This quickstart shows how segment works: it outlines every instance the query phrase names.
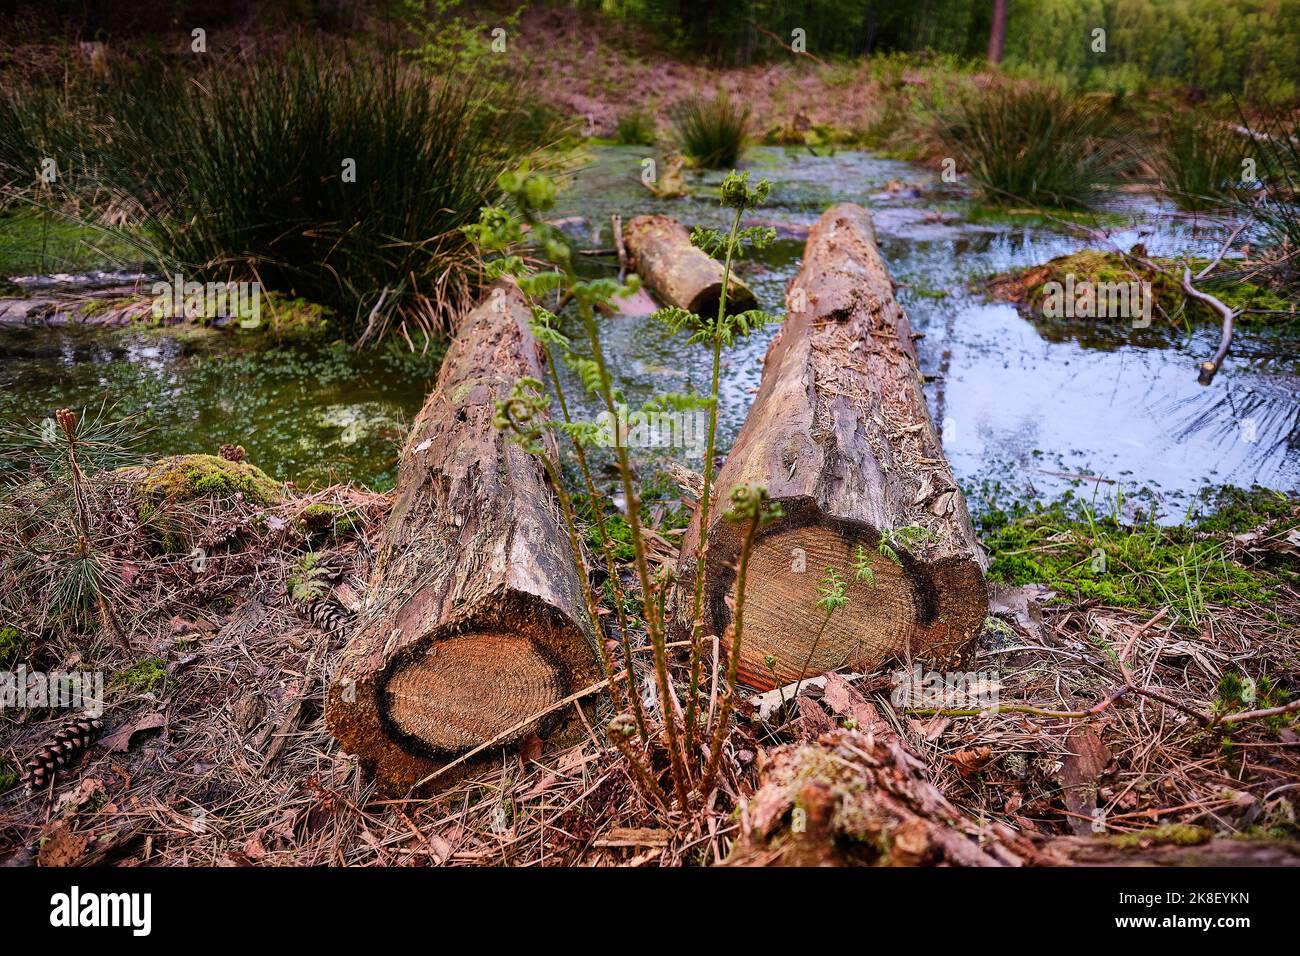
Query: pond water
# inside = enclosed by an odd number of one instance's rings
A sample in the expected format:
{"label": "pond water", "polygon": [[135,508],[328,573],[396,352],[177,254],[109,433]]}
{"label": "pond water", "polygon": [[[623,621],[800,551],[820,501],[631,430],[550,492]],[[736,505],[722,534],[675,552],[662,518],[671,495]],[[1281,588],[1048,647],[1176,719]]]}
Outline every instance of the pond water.
{"label": "pond water", "polygon": [[[928,397],[957,477],[974,497],[1055,495],[1071,485],[1109,497],[1146,487],[1174,521],[1202,487],[1230,482],[1293,489],[1300,480],[1300,363],[1292,343],[1261,332],[1240,329],[1231,354],[1212,387],[1196,384],[1196,365],[1213,351],[1218,330],[1132,329],[1091,320],[1032,321],[1010,305],[990,302],[980,286],[992,274],[1084,248],[1083,240],[1038,220],[973,216],[961,194],[918,167],[852,151],[816,157],[801,149],[754,148],[742,167],[774,181],[770,204],[749,219],[778,227],[778,242],[737,268],[768,312],[782,312],[785,285],[798,269],[805,231],[833,201],[863,202],[875,215],[880,245],[917,332]],[[354,353],[341,343],[260,345],[211,330],[136,331],[0,330],[0,423],[43,418],[59,406],[111,403],[139,418],[145,454],[214,451],[222,442],[239,442],[268,473],[310,487],[347,479],[383,489],[392,482],[396,445],[436,375],[436,358]],[[658,200],[640,182],[648,147],[591,148],[556,211],[581,246],[612,246],[610,216],[662,212],[690,224],[727,225],[715,197],[721,173],[687,173],[688,197]],[[654,392],[708,389],[709,354],[639,317],[610,317],[602,325],[607,350],[633,409]],[[1141,240],[1152,254],[1214,254],[1223,238],[1221,226],[1164,216],[1158,203],[1138,198],[1116,210],[1135,224],[1113,232],[1122,248]],[[770,330],[726,354],[720,413],[723,448],[735,437],[758,384]],[[588,260],[590,271],[613,269],[612,259]],[[682,462],[697,469],[700,459],[678,450]],[[599,410],[584,399],[580,413],[590,418]]]}
{"label": "pond water", "polygon": [[59,407],[97,407],[104,401],[113,407],[112,416],[132,416],[138,451],[149,456],[202,452],[214,454],[223,443],[244,445],[249,460],[276,477],[313,489],[338,481],[354,481],[380,489],[390,486],[395,476],[397,450],[436,375],[438,357],[352,351],[342,342],[278,343],[232,332],[199,328],[101,330],[64,328],[43,330],[0,329],[0,424],[19,429],[48,417]]}
{"label": "pond water", "polygon": [[[767,311],[782,313],[785,286],[799,268],[804,232],[833,201],[857,201],[873,211],[880,245],[915,330],[925,334],[918,347],[930,405],[958,479],[975,499],[1054,496],[1069,488],[1111,499],[1145,488],[1168,520],[1180,520],[1194,496],[1207,486],[1231,483],[1286,488],[1300,487],[1300,362],[1292,340],[1239,327],[1231,355],[1211,387],[1196,384],[1197,365],[1215,351],[1218,329],[1137,328],[1093,320],[1046,320],[989,300],[982,287],[987,277],[1088,247],[1080,237],[1036,218],[975,219],[962,195],[919,167],[854,151],[822,156],[777,147],[750,151],[744,168],[775,183],[768,205],[750,218],[778,228],[776,245],[737,267]],[[639,182],[647,148],[613,147],[602,150],[579,175],[560,216],[583,217],[592,245],[609,245],[609,215],[663,212],[686,222],[726,227],[725,214],[715,199],[720,173],[687,173],[691,197],[658,201]],[[621,356],[630,406],[656,391],[708,387],[709,356],[705,348],[688,348],[639,318],[614,317],[603,326],[610,351]],[[1113,239],[1123,249],[1142,241],[1152,255],[1214,255],[1227,234],[1220,223],[1182,219],[1150,198],[1137,197],[1107,212]],[[726,354],[720,413],[723,447],[733,439],[751,403],[772,329]]]}

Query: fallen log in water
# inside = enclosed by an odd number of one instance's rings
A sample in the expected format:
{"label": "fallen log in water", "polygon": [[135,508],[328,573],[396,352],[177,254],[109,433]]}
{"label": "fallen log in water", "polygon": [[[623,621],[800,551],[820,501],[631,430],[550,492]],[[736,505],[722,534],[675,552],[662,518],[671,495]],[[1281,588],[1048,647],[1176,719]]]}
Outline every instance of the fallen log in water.
{"label": "fallen log in water", "polygon": [[494,406],[522,376],[541,377],[538,350],[528,329],[529,308],[516,285],[503,281],[461,321],[432,392],[416,420],[401,456],[395,504],[371,581],[371,596],[331,683],[327,711],[328,727],[346,751],[356,754],[388,793],[406,790],[446,764],[491,741],[493,746],[431,783],[445,785],[531,735],[568,738],[578,726],[574,708],[555,709],[539,722],[527,719],[600,678],[592,629],[560,515],[539,463],[493,424]]}
{"label": "fallen log in water", "polygon": [[142,297],[132,287],[74,295],[38,295],[16,298],[0,298],[0,327],[55,326],[93,326],[110,327],[126,325],[139,321],[149,321],[154,319],[153,299]]}
{"label": "fallen log in water", "polygon": [[[977,634],[988,610],[983,559],[962,494],[953,478],[928,413],[909,323],[893,294],[892,280],[876,246],[870,215],[857,205],[837,204],[811,230],[803,265],[788,291],[789,315],[770,347],[755,403],[714,485],[715,505],[710,512],[704,621],[706,633],[724,634],[731,620],[739,530],[722,517],[726,496],[737,484],[763,485],[785,514],[760,533],[749,565],[745,625],[739,668],[741,682],[764,690],[843,666],[865,673],[892,655],[950,655]],[[817,605],[819,585],[829,566],[847,581],[847,604],[828,617]],[[686,593],[694,580],[699,513],[684,538],[678,581]]]}
{"label": "fallen log in water", "polygon": [[[624,231],[625,244],[637,273],[662,302],[708,317],[716,316],[722,288],[724,266],[693,245],[686,228],[671,218],[659,215],[638,216],[628,222]],[[756,306],[754,293],[732,273],[728,288],[728,312],[741,312]]]}

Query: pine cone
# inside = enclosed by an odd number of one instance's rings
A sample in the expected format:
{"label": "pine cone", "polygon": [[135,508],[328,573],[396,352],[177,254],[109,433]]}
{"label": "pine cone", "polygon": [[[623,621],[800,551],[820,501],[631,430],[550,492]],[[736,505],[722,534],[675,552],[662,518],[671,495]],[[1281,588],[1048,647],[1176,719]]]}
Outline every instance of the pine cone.
{"label": "pine cone", "polygon": [[220,446],[219,451],[219,455],[222,459],[233,462],[239,462],[244,460],[246,452],[243,446],[227,443]]}
{"label": "pine cone", "polygon": [[30,793],[47,787],[56,774],[85,750],[97,736],[102,726],[101,718],[83,716],[74,719],[62,727],[47,744],[40,748],[26,764],[22,779]]}
{"label": "pine cone", "polygon": [[297,612],[316,628],[332,636],[342,636],[354,617],[354,613],[332,599],[324,598],[296,604]]}

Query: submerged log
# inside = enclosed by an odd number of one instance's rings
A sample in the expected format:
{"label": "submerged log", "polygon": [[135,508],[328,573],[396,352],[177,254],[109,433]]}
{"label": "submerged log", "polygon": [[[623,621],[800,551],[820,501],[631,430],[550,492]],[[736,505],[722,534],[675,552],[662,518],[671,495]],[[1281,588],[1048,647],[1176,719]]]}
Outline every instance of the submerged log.
{"label": "submerged log", "polygon": [[[330,732],[374,774],[385,792],[401,792],[485,743],[493,746],[430,782],[431,788],[447,785],[506,748],[534,735],[569,740],[581,726],[573,707],[554,709],[556,702],[600,679],[592,629],[560,514],[539,462],[493,425],[494,406],[522,376],[541,377],[538,350],[528,329],[529,308],[516,285],[503,281],[461,321],[432,392],[416,420],[401,456],[395,504],[371,581],[371,595],[331,682],[327,711]],[[552,707],[544,719],[528,719]]]}
{"label": "submerged log", "polygon": [[[638,216],[628,222],[624,231],[625,244],[637,272],[658,298],[667,304],[679,307],[707,317],[716,315],[722,290],[724,266],[691,244],[688,230],[677,221],[662,215]],[[728,286],[728,312],[739,312],[754,308],[756,301],[752,291],[732,273]]]}
{"label": "submerged log", "polygon": [[[759,534],[749,565],[744,635],[738,670],[743,683],[764,690],[843,666],[865,673],[891,656],[948,656],[977,634],[988,611],[983,559],[961,491],[955,482],[928,413],[909,323],[895,298],[890,274],[876,247],[870,214],[856,205],[839,204],[826,211],[809,235],[803,266],[787,293],[789,315],[769,348],[755,403],[716,481],[710,519],[704,618],[706,633],[724,634],[732,619],[740,530],[722,518],[729,490],[740,484],[764,485],[785,514]],[[847,582],[847,604],[828,617],[817,605],[819,584],[830,567]],[[679,578],[685,590],[695,578],[699,514],[684,538]]]}

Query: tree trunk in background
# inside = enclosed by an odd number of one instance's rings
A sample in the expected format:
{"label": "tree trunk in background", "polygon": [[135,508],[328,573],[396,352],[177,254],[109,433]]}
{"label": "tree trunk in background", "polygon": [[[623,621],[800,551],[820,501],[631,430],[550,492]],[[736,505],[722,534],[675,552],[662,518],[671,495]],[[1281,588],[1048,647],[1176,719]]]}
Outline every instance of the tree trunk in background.
{"label": "tree trunk in background", "polygon": [[1007,4],[1008,0],[994,0],[992,23],[990,30],[987,58],[990,63],[1000,64],[1003,60],[1008,9]]}
{"label": "tree trunk in background", "polygon": [[599,679],[593,632],[560,513],[539,463],[492,424],[496,404],[522,376],[542,377],[537,347],[528,329],[529,307],[513,282],[502,282],[461,321],[432,392],[416,420],[402,452],[394,508],[372,576],[370,598],[330,686],[327,723],[344,750],[356,754],[388,793],[402,792],[448,762],[505,733],[493,748],[433,782],[434,788],[447,785],[486,760],[497,760],[501,749],[534,734],[569,738],[580,725],[571,706],[521,727],[514,726]]}
{"label": "tree trunk in background", "polygon": [[[758,395],[716,481],[710,517],[705,632],[724,635],[731,622],[740,530],[722,517],[731,488],[744,484],[765,486],[785,515],[760,532],[749,564],[744,635],[738,667],[742,683],[764,690],[844,666],[866,672],[894,655],[943,656],[957,651],[977,634],[988,611],[983,559],[967,509],[930,421],[908,320],[895,300],[890,275],[876,248],[870,215],[858,205],[838,204],[826,212],[810,232],[802,268],[787,293],[790,314],[768,350]],[[847,582],[848,604],[835,612],[819,636],[827,615],[817,607],[818,585],[830,566]],[[683,591],[694,580],[699,513],[685,535],[678,580]],[[854,559],[870,564],[870,575],[854,580]]]}
{"label": "tree trunk in background", "polygon": [[[722,288],[723,265],[691,244],[688,231],[677,221],[662,215],[637,216],[627,223],[624,232],[626,246],[636,270],[645,283],[662,302],[711,318],[716,315]],[[753,294],[733,273],[729,281],[728,312],[732,313],[754,308],[756,301]]]}

